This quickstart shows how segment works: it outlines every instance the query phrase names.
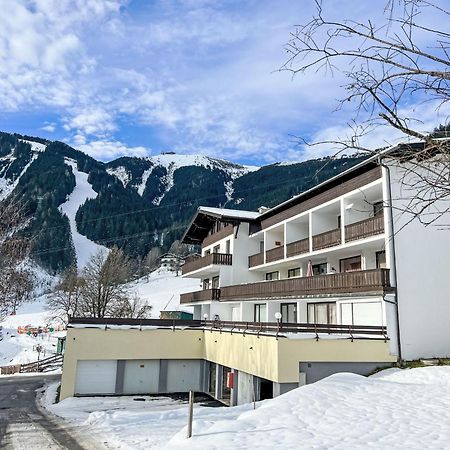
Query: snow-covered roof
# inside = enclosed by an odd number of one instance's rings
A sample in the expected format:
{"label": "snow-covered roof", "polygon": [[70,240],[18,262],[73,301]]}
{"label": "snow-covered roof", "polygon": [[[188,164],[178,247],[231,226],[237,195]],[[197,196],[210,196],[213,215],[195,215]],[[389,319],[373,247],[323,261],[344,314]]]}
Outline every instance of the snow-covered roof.
{"label": "snow-covered roof", "polygon": [[206,207],[199,207],[198,212],[209,214],[222,218],[238,219],[247,220],[252,220],[256,219],[260,215],[258,212],[241,210],[228,209],[224,208]]}

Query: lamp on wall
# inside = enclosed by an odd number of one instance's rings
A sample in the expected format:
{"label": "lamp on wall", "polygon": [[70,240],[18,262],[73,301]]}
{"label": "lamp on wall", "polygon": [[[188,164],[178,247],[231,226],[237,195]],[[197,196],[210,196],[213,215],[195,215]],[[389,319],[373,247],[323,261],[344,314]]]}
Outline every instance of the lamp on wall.
{"label": "lamp on wall", "polygon": [[353,208],[354,204],[352,203],[348,204],[345,208],[347,210],[349,210]]}

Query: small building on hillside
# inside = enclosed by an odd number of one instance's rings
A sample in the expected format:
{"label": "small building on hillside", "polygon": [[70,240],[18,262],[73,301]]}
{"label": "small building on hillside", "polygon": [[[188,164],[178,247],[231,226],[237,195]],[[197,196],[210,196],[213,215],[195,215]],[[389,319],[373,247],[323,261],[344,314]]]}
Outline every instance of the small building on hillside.
{"label": "small building on hillside", "polygon": [[179,270],[184,263],[184,258],[178,255],[171,253],[162,254],[159,258],[160,263],[160,267],[166,268],[169,270],[176,272]]}

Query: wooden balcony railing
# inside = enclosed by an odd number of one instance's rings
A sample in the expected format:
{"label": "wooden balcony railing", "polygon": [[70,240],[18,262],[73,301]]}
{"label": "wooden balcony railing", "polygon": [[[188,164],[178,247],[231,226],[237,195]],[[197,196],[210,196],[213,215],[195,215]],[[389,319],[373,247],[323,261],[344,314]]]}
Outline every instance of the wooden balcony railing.
{"label": "wooden balcony railing", "polygon": [[264,264],[264,252],[262,252],[257,254],[249,256],[249,268],[254,267],[259,265]]}
{"label": "wooden balcony railing", "polygon": [[378,215],[380,216],[374,217],[351,224],[345,226],[345,238],[346,242],[366,238],[375,235],[380,234],[384,232],[384,219],[383,215]]}
{"label": "wooden balcony railing", "polygon": [[342,294],[348,293],[369,292],[379,291],[381,292],[391,290],[388,269],[373,269],[367,270],[341,273],[308,277],[295,278],[272,281],[267,281],[238,285],[226,286],[221,288],[220,300],[223,301],[269,298],[278,298],[301,297],[309,295]]}
{"label": "wooden balcony railing", "polygon": [[279,246],[272,249],[266,251],[266,263],[272,262],[277,260],[284,259],[284,246]]}
{"label": "wooden balcony railing", "polygon": [[199,257],[191,259],[187,259],[185,263],[182,267],[182,273],[183,275],[208,266],[213,264],[222,265],[232,265],[232,254],[213,253],[203,257]]}
{"label": "wooden balcony railing", "polygon": [[180,303],[183,304],[196,302],[216,300],[219,300],[220,296],[220,289],[206,289],[204,290],[186,293],[180,295]]}
{"label": "wooden balcony railing", "polygon": [[305,238],[305,239],[300,240],[287,244],[287,258],[301,254],[308,253],[309,253],[309,238]]}
{"label": "wooden balcony railing", "polygon": [[341,229],[339,228],[333,230],[318,234],[313,236],[313,250],[317,250],[334,246],[341,244]]}

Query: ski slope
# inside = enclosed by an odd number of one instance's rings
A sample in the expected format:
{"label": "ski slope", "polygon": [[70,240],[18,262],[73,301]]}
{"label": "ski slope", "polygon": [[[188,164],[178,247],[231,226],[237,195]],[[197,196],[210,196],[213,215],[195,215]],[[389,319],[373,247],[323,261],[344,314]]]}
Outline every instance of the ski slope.
{"label": "ski slope", "polygon": [[71,167],[76,180],[76,185],[73,191],[69,196],[68,200],[59,207],[60,211],[68,217],[72,234],[72,238],[76,254],[78,269],[83,269],[86,265],[91,257],[101,251],[108,252],[107,248],[97,244],[78,232],[75,218],[77,210],[89,199],[93,199],[97,197],[97,193],[93,190],[91,185],[88,181],[88,174],[78,170],[77,162],[73,160],[66,158],[65,163]]}

